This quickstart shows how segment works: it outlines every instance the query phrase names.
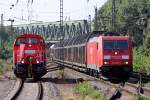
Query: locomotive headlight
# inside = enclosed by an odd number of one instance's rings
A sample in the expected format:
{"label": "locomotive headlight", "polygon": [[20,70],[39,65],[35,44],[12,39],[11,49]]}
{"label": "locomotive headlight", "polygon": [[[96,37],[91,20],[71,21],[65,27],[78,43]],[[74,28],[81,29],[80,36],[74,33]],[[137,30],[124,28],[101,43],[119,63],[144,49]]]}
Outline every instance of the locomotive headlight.
{"label": "locomotive headlight", "polygon": [[25,62],[24,57],[21,62],[23,65]]}
{"label": "locomotive headlight", "polygon": [[39,63],[38,59],[36,62]]}
{"label": "locomotive headlight", "polygon": [[122,59],[129,59],[129,55],[122,55]]}
{"label": "locomotive headlight", "polygon": [[24,64],[24,60],[20,62],[22,63],[23,64]]}
{"label": "locomotive headlight", "polygon": [[109,55],[104,55],[104,59],[110,59],[112,57]]}
{"label": "locomotive headlight", "polygon": [[128,64],[127,60],[125,63],[126,64]]}
{"label": "locomotive headlight", "polygon": [[104,60],[104,64],[109,64],[109,62],[105,61]]}

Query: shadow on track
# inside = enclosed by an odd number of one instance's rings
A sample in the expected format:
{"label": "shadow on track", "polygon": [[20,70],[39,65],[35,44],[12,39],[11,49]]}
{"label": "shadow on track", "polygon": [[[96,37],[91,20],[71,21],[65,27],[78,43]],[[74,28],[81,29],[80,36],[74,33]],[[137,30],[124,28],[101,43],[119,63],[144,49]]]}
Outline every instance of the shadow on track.
{"label": "shadow on track", "polygon": [[82,79],[78,78],[80,79],[67,79],[53,78],[42,78],[42,82],[51,82],[57,84],[75,84],[79,82],[80,81],[82,81]]}

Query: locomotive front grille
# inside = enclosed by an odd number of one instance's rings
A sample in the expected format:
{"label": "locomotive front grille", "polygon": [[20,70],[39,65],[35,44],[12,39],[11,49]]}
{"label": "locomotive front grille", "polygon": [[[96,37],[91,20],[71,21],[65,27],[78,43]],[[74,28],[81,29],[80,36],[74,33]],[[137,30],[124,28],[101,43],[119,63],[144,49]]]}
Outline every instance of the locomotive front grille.
{"label": "locomotive front grille", "polygon": [[25,54],[35,54],[36,52],[36,50],[25,50]]}

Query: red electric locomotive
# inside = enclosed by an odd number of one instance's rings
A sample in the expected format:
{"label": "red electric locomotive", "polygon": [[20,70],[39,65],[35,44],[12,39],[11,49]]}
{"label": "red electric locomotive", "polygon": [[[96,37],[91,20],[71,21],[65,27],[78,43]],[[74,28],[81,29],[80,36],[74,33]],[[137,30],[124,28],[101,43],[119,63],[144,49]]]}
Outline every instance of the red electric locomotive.
{"label": "red electric locomotive", "polygon": [[132,73],[132,49],[131,40],[126,36],[106,36],[111,34],[113,33],[105,32],[94,32],[90,34],[86,34],[75,37],[71,39],[66,40],[59,43],[56,43],[52,49],[53,49],[54,55],[53,60],[57,63],[63,65],[70,66],[68,67],[74,68],[81,71],[85,71],[89,74],[93,76],[99,76],[100,74],[111,79],[113,78],[124,77],[124,79],[128,78],[130,74],[131,71]]}
{"label": "red electric locomotive", "polygon": [[110,78],[113,76],[118,76],[116,77],[122,76],[120,77],[124,76],[128,77],[130,73],[132,70],[132,51],[131,42],[129,38],[130,37],[118,36],[100,36],[96,38],[91,38],[87,43],[87,54],[86,52],[87,58],[87,65],[88,71],[92,74],[96,73],[97,75],[97,71],[102,73],[104,77],[105,76],[106,76]]}
{"label": "red electric locomotive", "polygon": [[24,35],[18,35],[14,43],[13,48],[13,65],[14,74],[18,77],[22,79],[29,78],[39,79],[44,75],[46,74],[46,47],[45,43],[44,38],[39,35],[31,34],[22,34]]}

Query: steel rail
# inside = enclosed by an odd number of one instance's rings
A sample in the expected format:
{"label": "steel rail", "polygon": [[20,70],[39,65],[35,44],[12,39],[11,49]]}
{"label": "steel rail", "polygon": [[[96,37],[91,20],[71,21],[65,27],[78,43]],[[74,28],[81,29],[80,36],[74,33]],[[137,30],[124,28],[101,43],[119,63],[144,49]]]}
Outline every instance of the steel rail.
{"label": "steel rail", "polygon": [[[137,95],[138,94],[137,90],[138,92],[138,86],[135,85],[127,82],[126,81],[125,86],[124,86],[120,89],[125,92],[133,95]],[[83,72],[77,70],[73,68],[67,67],[67,68],[71,69],[80,73],[82,73],[86,76],[88,76],[88,80],[90,78],[91,79],[98,80],[105,84],[112,86],[116,88],[118,88],[118,86],[106,81],[105,81],[101,78],[97,78],[93,76],[86,74]],[[138,75],[142,75],[141,79],[142,77],[142,81],[143,79],[148,80],[150,80],[150,77],[145,75],[140,74],[142,73],[133,72],[131,75],[131,77],[134,77],[140,79]],[[142,87],[142,88],[144,92],[143,95],[141,92],[140,95],[148,99],[150,99],[150,95],[149,97],[150,93],[150,89],[149,89]],[[128,87],[129,87],[135,90],[136,91],[130,91],[132,90],[125,88]]]}
{"label": "steel rail", "polygon": [[[97,78],[93,76],[83,73],[84,75],[88,77],[89,80],[89,78],[92,79],[97,80],[103,83],[113,87],[117,89],[117,88],[121,86],[121,89],[120,90],[133,95],[137,95],[138,93],[137,94],[138,88],[138,86],[133,85],[135,84],[127,83],[127,82],[122,86],[121,84],[117,85],[114,84],[104,80],[101,78]],[[142,96],[148,99],[150,99],[150,95],[149,97],[150,94],[150,90],[146,88],[143,88],[142,86],[142,88],[144,92],[144,94],[139,94]],[[136,91],[132,91],[130,90],[131,88],[135,90]],[[129,87],[130,87],[130,89],[126,88]],[[80,73],[82,72],[76,71]],[[74,70],[73,68],[72,70]]]}
{"label": "steel rail", "polygon": [[41,81],[39,81],[38,84],[38,92],[37,99],[35,100],[42,100],[43,96],[43,86]]}
{"label": "steel rail", "polygon": [[131,77],[138,78],[139,78],[140,74],[142,76],[142,80],[143,79],[150,81],[150,73],[148,76],[146,73],[136,72],[132,72]]}
{"label": "steel rail", "polygon": [[16,99],[19,95],[23,88],[24,82],[23,80],[19,79],[19,86],[16,92],[11,99],[12,100],[16,100]]}

